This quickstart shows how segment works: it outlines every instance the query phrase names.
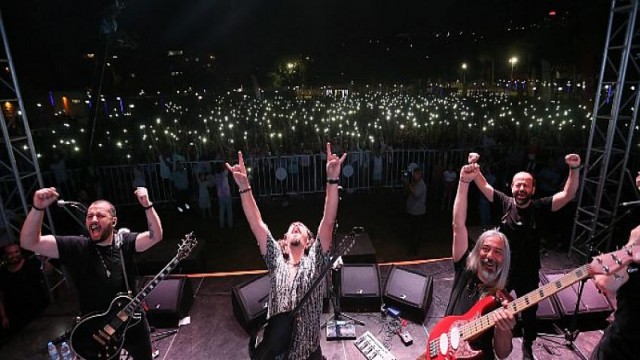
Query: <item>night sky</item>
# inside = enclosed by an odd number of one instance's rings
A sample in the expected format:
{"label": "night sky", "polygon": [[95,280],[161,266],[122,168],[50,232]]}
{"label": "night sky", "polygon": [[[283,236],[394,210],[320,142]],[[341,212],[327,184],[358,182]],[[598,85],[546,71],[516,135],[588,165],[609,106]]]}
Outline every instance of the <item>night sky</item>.
{"label": "night sky", "polygon": [[[215,54],[216,60],[215,75],[229,85],[243,84],[252,74],[263,80],[277,63],[291,57],[310,58],[308,83],[364,81],[401,81],[419,78],[439,78],[454,75],[460,61],[478,61],[484,56],[506,58],[509,51],[527,53],[534,61],[540,58],[549,59],[554,63],[574,63],[580,68],[588,56],[591,63],[599,63],[602,51],[601,41],[605,34],[609,2],[598,0],[473,1],[469,0],[434,1],[430,0],[396,0],[392,1],[338,0],[303,1],[285,0],[129,0],[116,19],[118,27],[116,38],[126,40],[110,50],[112,54],[118,54],[121,64],[112,71],[137,74],[142,86],[167,70],[166,50],[183,49],[186,55]],[[82,89],[90,86],[95,73],[95,65],[81,56],[85,53],[98,53],[104,47],[100,27],[107,6],[114,1],[76,0],[6,0],[0,5],[20,81],[35,92],[51,89]],[[532,24],[545,24],[550,28],[533,33],[527,29]],[[527,30],[507,31],[525,25]],[[549,10],[556,10],[557,16],[549,17]]]}

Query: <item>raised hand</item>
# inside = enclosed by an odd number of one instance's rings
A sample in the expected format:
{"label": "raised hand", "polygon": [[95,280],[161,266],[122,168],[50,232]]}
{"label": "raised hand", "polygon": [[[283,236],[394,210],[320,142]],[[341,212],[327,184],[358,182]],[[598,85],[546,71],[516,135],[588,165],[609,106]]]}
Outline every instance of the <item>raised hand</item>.
{"label": "raised hand", "polygon": [[240,150],[238,153],[238,164],[232,166],[228,163],[224,163],[229,172],[231,172],[236,183],[241,190],[245,189],[249,187],[249,181],[247,176],[247,172],[244,164],[242,152]]}
{"label": "raised hand", "polygon": [[470,163],[469,165],[465,165],[461,168],[460,173],[460,181],[467,183],[469,183],[474,180],[478,173],[479,169],[479,165],[476,163]]}
{"label": "raised hand", "polygon": [[148,191],[146,187],[137,187],[135,191],[134,190],[134,194],[141,205],[141,206],[146,208],[147,207],[151,205],[148,194]]}
{"label": "raised hand", "polygon": [[480,157],[481,156],[477,153],[473,153],[473,152],[468,154],[468,164],[476,164],[478,161]]}
{"label": "raised hand", "polygon": [[59,195],[55,187],[50,187],[48,188],[42,188],[36,191],[34,195],[33,202],[33,206],[42,209],[46,208],[58,199]]}
{"label": "raised hand", "polygon": [[571,168],[575,168],[580,166],[581,164],[581,160],[579,155],[577,154],[569,154],[565,156],[565,163]]}
{"label": "raised hand", "polygon": [[326,147],[327,163],[326,167],[327,179],[336,179],[340,177],[340,172],[341,166],[345,159],[346,159],[347,153],[344,153],[340,158],[335,154],[331,154],[331,144],[327,142]]}

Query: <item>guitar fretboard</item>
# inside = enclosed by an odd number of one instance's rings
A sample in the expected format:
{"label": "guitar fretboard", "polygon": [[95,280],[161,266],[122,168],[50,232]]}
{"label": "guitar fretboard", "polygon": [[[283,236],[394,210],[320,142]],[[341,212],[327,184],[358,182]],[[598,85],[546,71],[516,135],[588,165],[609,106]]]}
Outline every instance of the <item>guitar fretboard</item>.
{"label": "guitar fretboard", "polygon": [[[589,263],[570,272],[559,279],[549,283],[509,303],[506,308],[514,315],[530,307],[577,282],[590,276],[589,267]],[[466,324],[460,328],[460,335],[462,339],[467,340],[488,329],[494,326],[495,312],[498,310],[494,310],[479,318]]]}

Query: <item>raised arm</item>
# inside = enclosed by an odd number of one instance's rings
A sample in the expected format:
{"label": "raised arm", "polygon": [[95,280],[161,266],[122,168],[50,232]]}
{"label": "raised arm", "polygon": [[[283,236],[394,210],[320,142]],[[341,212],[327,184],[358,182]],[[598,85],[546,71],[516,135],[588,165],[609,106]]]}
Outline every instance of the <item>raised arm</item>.
{"label": "raised arm", "polygon": [[563,190],[553,195],[551,211],[556,211],[560,209],[574,198],[579,186],[579,172],[581,161],[579,154],[570,154],[565,156],[565,162],[569,167],[569,174]]}
{"label": "raised arm", "polygon": [[137,252],[143,252],[162,240],[163,236],[163,231],[160,219],[153,206],[153,204],[149,199],[148,192],[145,187],[137,187],[134,193],[140,204],[144,209],[147,220],[148,227],[148,231],[139,233],[136,239],[135,247]]}
{"label": "raised arm", "polygon": [[452,225],[453,229],[453,236],[452,255],[454,262],[459,261],[468,249],[468,231],[466,226],[466,222],[468,202],[468,192],[469,186],[478,173],[478,164],[471,164],[461,167],[459,182],[453,208],[453,221]]}
{"label": "raised arm", "polygon": [[330,142],[326,144],[327,163],[326,168],[327,179],[324,211],[322,220],[321,220],[318,231],[318,238],[320,239],[322,248],[325,253],[329,251],[331,245],[333,228],[336,218],[339,200],[339,182],[341,166],[347,155],[345,152],[340,158],[335,154],[331,154],[331,147]]}
{"label": "raised arm", "polygon": [[226,168],[232,173],[235,181],[238,186],[243,210],[252,231],[258,243],[262,255],[265,255],[267,251],[267,237],[269,233],[269,230],[267,226],[263,221],[255,200],[252,193],[243,159],[242,151],[238,151],[238,164],[232,166],[226,162],[225,164]]}
{"label": "raised arm", "polygon": [[22,226],[20,234],[20,244],[22,248],[38,253],[51,258],[59,258],[59,252],[55,238],[51,235],[41,235],[41,230],[46,207],[47,207],[57,200],[59,195],[54,187],[38,189],[34,195],[32,208],[29,212]]}
{"label": "raised arm", "polygon": [[[474,179],[476,185],[480,191],[485,197],[489,202],[493,202],[493,198],[494,190],[493,186],[489,184],[479,169],[479,165],[476,169],[477,175]],[[470,153],[468,156],[468,163],[477,165],[480,155],[476,153]]]}

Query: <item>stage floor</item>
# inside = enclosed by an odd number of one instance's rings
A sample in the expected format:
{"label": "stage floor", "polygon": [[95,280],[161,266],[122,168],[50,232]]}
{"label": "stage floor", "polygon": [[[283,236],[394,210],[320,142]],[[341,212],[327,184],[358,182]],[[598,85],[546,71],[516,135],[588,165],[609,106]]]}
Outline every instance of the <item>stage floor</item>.
{"label": "stage floor", "polygon": [[[222,359],[248,359],[248,335],[233,315],[231,296],[232,290],[235,286],[262,275],[246,274],[212,274],[190,275],[188,279],[193,287],[194,301],[189,314],[191,323],[177,328],[175,332],[164,336],[158,336],[154,343],[158,351],[157,359],[175,360]],[[378,312],[364,313],[345,313],[364,322],[365,326],[355,326],[358,336],[369,330],[379,341],[389,345],[390,351],[398,359],[415,359],[424,353],[429,332],[442,317],[447,303],[453,276],[453,267],[450,259],[426,261],[406,266],[433,278],[433,295],[430,307],[422,324],[410,322],[406,327],[413,338],[413,345],[404,346],[398,335],[388,335],[384,330],[388,320]],[[33,322],[22,333],[0,348],[0,358],[5,360],[14,359],[45,359],[47,341],[63,336],[71,327],[75,305],[69,296],[60,299],[49,307],[43,316]],[[591,330],[580,333],[575,342],[576,350],[572,350],[564,345],[564,338],[556,335],[541,335],[533,347],[536,359],[580,359],[579,352],[587,357],[602,335],[602,330]],[[324,329],[320,340],[324,356],[329,360],[366,358],[356,347],[353,340],[327,341]],[[575,267],[563,254],[551,254],[542,258],[545,270],[568,269]],[[521,359],[521,338],[514,338],[514,350],[509,359]],[[379,268],[383,286],[391,266],[382,264]],[[170,329],[155,329],[154,334],[161,335]],[[331,311],[322,315],[324,320],[332,315]]]}

